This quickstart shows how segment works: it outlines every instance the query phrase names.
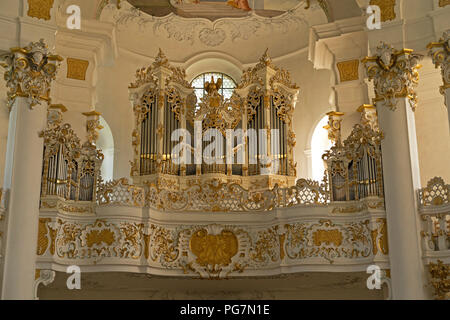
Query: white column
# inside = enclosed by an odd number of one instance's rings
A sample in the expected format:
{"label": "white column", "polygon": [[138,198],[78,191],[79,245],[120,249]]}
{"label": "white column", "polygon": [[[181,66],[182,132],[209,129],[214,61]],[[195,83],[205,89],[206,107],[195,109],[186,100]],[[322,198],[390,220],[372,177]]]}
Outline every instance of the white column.
{"label": "white column", "polygon": [[387,220],[393,299],[427,299],[428,295],[425,288],[426,282],[425,270],[422,261],[422,251],[420,239],[420,226],[418,220],[416,190],[420,188],[420,176],[416,138],[414,110],[416,102],[414,88],[414,81],[418,80],[417,68],[420,56],[412,54],[412,50],[395,51],[391,46],[384,44],[378,47],[376,56],[363,59],[369,78],[374,80],[376,98],[375,99],[380,127],[385,137],[382,143],[383,167],[385,194],[385,200]]}
{"label": "white column", "polygon": [[39,208],[43,145],[43,139],[37,134],[45,128],[46,120],[46,107],[41,105],[36,106],[34,110],[30,110],[27,98],[21,98],[16,99],[11,111],[9,126],[5,177],[4,186],[9,189],[9,194],[7,214],[7,230],[2,299],[33,299],[34,280],[35,274],[36,247],[38,232]]}
{"label": "white column", "polygon": [[305,149],[304,152],[305,160],[306,158],[305,165],[306,177],[313,179],[312,168],[312,150],[310,149]]}
{"label": "white column", "polygon": [[47,109],[43,101],[49,101],[50,85],[55,76],[61,58],[48,53],[46,45],[42,42],[35,42],[24,48],[11,50],[11,53],[5,56],[5,78],[10,89],[8,100],[11,110],[9,126],[4,182],[4,187],[8,190],[6,222],[6,242],[2,289],[2,299],[33,299],[39,212],[41,178],[43,155],[43,139],[39,137],[39,133],[45,128]]}
{"label": "white column", "polygon": [[385,200],[386,209],[392,281],[394,299],[423,299],[427,298],[424,288],[426,281],[421,255],[422,250],[419,239],[420,227],[418,220],[416,192],[420,187],[420,176],[417,146],[414,114],[407,98],[399,98],[396,112],[391,111],[381,102],[376,103],[380,127],[385,136],[382,146]]}

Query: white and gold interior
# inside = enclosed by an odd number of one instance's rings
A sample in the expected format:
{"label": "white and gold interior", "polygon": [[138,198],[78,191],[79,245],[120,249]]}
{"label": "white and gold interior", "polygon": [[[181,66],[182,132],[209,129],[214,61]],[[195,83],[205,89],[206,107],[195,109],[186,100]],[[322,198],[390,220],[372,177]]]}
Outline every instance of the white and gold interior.
{"label": "white and gold interior", "polygon": [[[2,299],[435,299],[449,298],[450,146],[450,76],[449,70],[450,2],[443,0],[323,0],[255,1],[99,0],[4,0],[0,5],[0,61],[4,78],[0,83],[0,290]],[[195,136],[217,128],[215,157],[223,163],[194,162],[198,151],[206,149],[212,140],[196,145]],[[67,289],[67,267],[75,265],[81,268],[81,290]],[[379,266],[382,286],[374,290],[367,289],[368,266]],[[381,30],[368,28],[368,5],[380,6]],[[68,28],[73,4],[81,11],[81,30]],[[190,134],[173,140],[172,133],[178,129]],[[177,145],[183,145],[183,152],[172,152]],[[228,140],[230,129],[239,134]]]}

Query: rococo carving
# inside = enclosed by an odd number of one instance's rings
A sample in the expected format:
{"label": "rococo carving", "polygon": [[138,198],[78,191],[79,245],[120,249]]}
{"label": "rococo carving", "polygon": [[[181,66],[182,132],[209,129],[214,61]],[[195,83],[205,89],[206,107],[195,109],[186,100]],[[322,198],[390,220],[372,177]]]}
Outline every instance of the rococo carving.
{"label": "rococo carving", "polygon": [[41,100],[50,102],[50,89],[51,81],[56,78],[56,74],[62,58],[59,56],[49,53],[47,46],[42,39],[38,42],[32,42],[27,47],[21,48],[12,48],[10,53],[6,54],[1,57],[4,62],[1,64],[5,69],[4,77],[6,81],[6,85],[9,89],[8,94],[8,105],[11,109],[16,97],[24,97],[28,98],[30,108],[40,103]]}
{"label": "rococo carving", "polygon": [[419,62],[422,58],[422,55],[414,54],[412,50],[408,49],[404,49],[398,52],[391,46],[383,42],[377,48],[376,55],[372,57],[366,57],[362,61],[366,69],[369,80],[374,80],[375,101],[382,101],[390,110],[395,110],[398,101],[397,98],[408,98],[410,102],[412,109],[415,110],[417,103],[417,95],[414,88],[418,85],[419,77],[418,69],[420,68]]}
{"label": "rococo carving", "polygon": [[430,276],[430,282],[434,289],[434,293],[436,298],[440,300],[446,299],[450,299],[450,264],[444,264],[442,260],[437,260],[437,263],[433,263],[433,262],[428,265]]}
{"label": "rococo carving", "polygon": [[336,65],[339,71],[340,77],[340,81],[343,82],[347,81],[358,80],[359,76],[359,60],[348,60],[350,61],[346,61],[338,62]]}
{"label": "rococo carving", "polygon": [[[205,278],[225,278],[242,274],[254,270],[278,268],[281,263],[293,264],[314,261],[324,264],[344,262],[349,263],[376,256],[387,258],[387,251],[380,245],[386,232],[385,219],[374,219],[364,218],[350,222],[334,222],[328,219],[320,219],[315,221],[293,222],[282,225],[247,227],[240,225],[221,225],[217,224],[199,225],[168,226],[118,220],[96,220],[91,222],[71,221],[60,219],[41,218],[40,222],[48,225],[54,231],[53,235],[46,234],[47,240],[37,254],[44,257],[53,256],[63,263],[71,263],[75,260],[81,264],[90,263],[110,263],[120,258],[125,264],[129,263],[162,268],[190,276]],[[53,250],[49,244],[50,240],[55,245]]]}

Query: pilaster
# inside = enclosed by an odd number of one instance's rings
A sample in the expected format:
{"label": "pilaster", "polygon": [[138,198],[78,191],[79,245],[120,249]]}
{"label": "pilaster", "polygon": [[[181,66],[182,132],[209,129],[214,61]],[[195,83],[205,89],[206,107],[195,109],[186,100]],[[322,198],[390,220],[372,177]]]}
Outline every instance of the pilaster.
{"label": "pilaster", "polygon": [[8,91],[8,103],[11,109],[8,136],[4,183],[3,187],[8,190],[6,222],[6,242],[2,291],[2,299],[34,299],[34,284],[36,249],[38,230],[39,209],[43,151],[43,140],[38,135],[46,127],[47,111],[46,105],[50,100],[50,88],[62,58],[50,53],[46,44],[42,41],[33,43],[23,48],[12,48],[9,54],[3,56]]}
{"label": "pilaster", "polygon": [[363,59],[363,63],[369,79],[374,81],[375,97],[374,101],[377,109],[380,128],[386,138],[382,142],[383,166],[386,209],[392,281],[393,299],[424,299],[429,297],[425,287],[426,282],[424,268],[422,261],[422,251],[419,239],[420,230],[418,220],[416,190],[420,188],[420,176],[417,147],[414,113],[417,102],[417,96],[415,90],[418,80],[418,72],[420,55],[414,54],[412,50],[404,49],[398,51],[383,42],[378,48],[374,56]]}

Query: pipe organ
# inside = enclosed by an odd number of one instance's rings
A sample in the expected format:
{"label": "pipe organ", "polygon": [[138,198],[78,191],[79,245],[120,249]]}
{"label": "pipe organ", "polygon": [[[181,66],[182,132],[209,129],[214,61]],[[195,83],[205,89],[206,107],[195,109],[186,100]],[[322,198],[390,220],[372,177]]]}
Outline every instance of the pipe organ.
{"label": "pipe organ", "polygon": [[[48,197],[59,197],[67,200],[82,201],[96,201],[97,182],[100,177],[100,168],[103,158],[103,154],[98,150],[93,142],[94,137],[88,136],[88,141],[81,145],[80,140],[75,133],[69,124],[62,124],[62,114],[67,109],[62,105],[50,105],[48,112],[47,128],[40,134],[44,139],[44,154],[41,189],[41,199]],[[92,121],[97,122],[97,120],[87,120],[89,133],[89,126]],[[92,113],[87,113],[88,116],[92,116]]]}
{"label": "pipe organ", "polygon": [[295,145],[295,135],[292,128],[292,116],[299,89],[291,81],[289,72],[274,66],[266,52],[255,67],[244,71],[242,79],[228,100],[219,93],[222,83],[213,79],[205,84],[205,96],[198,101],[183,69],[171,66],[161,50],[151,66],[137,70],[135,82],[128,87],[135,117],[135,128],[132,134],[132,143],[134,151],[134,158],[131,164],[131,175],[137,185],[163,180],[175,188],[192,183],[200,178],[213,178],[225,181],[234,181],[246,187],[272,188],[276,184],[289,187],[295,183],[296,167],[293,157],[293,149]]}
{"label": "pipe organ", "polygon": [[335,142],[334,146],[323,155],[327,170],[331,201],[348,201],[357,200],[369,197],[377,197],[384,198],[382,165],[381,146],[381,141],[384,135],[378,130],[376,111],[374,107],[369,105],[363,105],[357,110],[361,112],[361,123],[354,126],[353,130],[347,139],[342,144],[340,134],[341,117],[344,113],[334,112],[328,113],[329,117],[329,123],[325,128],[329,130],[329,138]]}

